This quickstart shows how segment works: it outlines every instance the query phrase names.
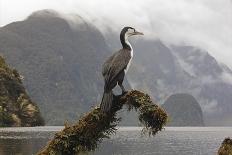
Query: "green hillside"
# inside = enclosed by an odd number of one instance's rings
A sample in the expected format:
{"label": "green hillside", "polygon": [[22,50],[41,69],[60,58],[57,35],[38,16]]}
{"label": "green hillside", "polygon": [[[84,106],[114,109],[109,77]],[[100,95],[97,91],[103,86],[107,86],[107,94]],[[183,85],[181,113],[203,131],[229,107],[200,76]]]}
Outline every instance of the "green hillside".
{"label": "green hillside", "polygon": [[31,100],[27,94],[22,84],[21,78],[18,72],[14,69],[9,68],[6,64],[3,58],[0,55],[0,127],[21,126],[37,126],[44,125],[44,121],[42,117],[41,116],[38,106],[33,102]]}

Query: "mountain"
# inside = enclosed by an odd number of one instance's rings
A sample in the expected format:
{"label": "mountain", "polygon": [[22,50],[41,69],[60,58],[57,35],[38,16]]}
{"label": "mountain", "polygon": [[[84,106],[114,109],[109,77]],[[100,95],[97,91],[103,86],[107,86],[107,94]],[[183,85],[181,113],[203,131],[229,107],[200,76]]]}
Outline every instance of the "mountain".
{"label": "mountain", "polygon": [[169,116],[170,122],[166,125],[175,126],[204,126],[203,115],[201,108],[199,104],[193,96],[188,94],[173,94],[166,100],[162,106],[167,112]]}
{"label": "mountain", "polygon": [[[25,20],[19,22],[15,22],[0,28],[0,51],[10,65],[15,67],[25,77],[23,82],[31,97],[39,106],[48,125],[62,125],[65,120],[72,121],[100,101],[103,89],[103,80],[101,76],[101,66],[105,59],[114,51],[120,49],[119,35],[114,33],[110,28],[106,28],[103,34],[91,23],[77,15],[64,15],[51,10],[42,10],[34,13]],[[182,45],[171,45],[157,39],[147,39],[146,34],[142,37],[131,39],[134,50],[134,57],[130,68],[126,77],[131,87],[146,92],[162,105],[170,95],[178,93],[186,93],[192,95],[199,103],[202,109],[205,123],[205,125],[232,125],[232,107],[231,103],[232,99],[232,71],[225,65],[220,63],[206,51],[197,47]],[[124,125],[135,125],[134,116],[123,113],[127,117]]]}
{"label": "mountain", "polygon": [[13,69],[12,69],[6,64],[4,59],[0,56],[0,127],[24,126],[37,126],[44,125],[44,121],[42,117],[41,116],[40,111],[38,107],[35,103],[31,101],[30,97],[27,94],[22,84],[21,78],[17,70]]}
{"label": "mountain", "polygon": [[[143,90],[152,95],[154,100],[162,104],[166,101],[167,97],[173,94],[180,93],[185,93],[193,95],[199,103],[202,109],[206,125],[213,126],[217,125],[222,126],[232,126],[232,106],[231,104],[232,98],[231,94],[232,90],[232,70],[224,64],[220,63],[206,51],[200,48],[189,45],[171,45],[158,39],[147,38],[145,33],[144,37],[133,38],[131,41],[134,51],[134,55],[131,67],[128,72],[127,77],[132,88]],[[113,50],[120,46],[120,42],[116,40],[118,35],[111,31],[104,33],[104,35],[109,45]]]}
{"label": "mountain", "polygon": [[148,92],[153,95],[154,99],[162,103],[172,94],[179,93],[187,93],[194,96],[200,104],[204,115],[206,125],[232,125],[232,120],[230,119],[232,115],[232,106],[231,104],[232,98],[231,94],[232,90],[232,71],[226,66],[220,63],[206,51],[196,47],[183,45],[176,46],[172,45],[167,45],[159,40],[143,40],[139,39],[133,43],[134,45],[134,59],[131,70],[129,70],[128,79],[133,88],[146,90]]}
{"label": "mountain", "polygon": [[232,71],[225,65],[220,63],[213,57],[207,52],[198,48],[193,47],[189,46],[184,46],[180,47],[173,47],[172,50],[182,68],[190,75],[192,76],[193,80],[189,81],[190,88],[191,92],[197,99],[200,103],[205,114],[205,119],[209,125],[232,125],[232,120],[230,119],[232,115],[232,104],[231,106],[232,97],[230,92],[232,91]]}
{"label": "mountain", "polygon": [[59,13],[51,10],[42,10],[34,13],[25,20],[19,22],[15,22],[0,28],[0,51],[10,65],[15,67],[25,77],[23,82],[33,100],[35,100],[41,109],[42,114],[45,118],[47,124],[52,125],[63,125],[65,121],[74,121],[79,116],[97,103],[101,97],[103,89],[103,80],[101,74],[101,66],[106,57],[110,56],[110,51],[101,33],[91,24],[85,21],[80,16],[70,16],[70,19],[74,17],[75,21],[67,20]]}

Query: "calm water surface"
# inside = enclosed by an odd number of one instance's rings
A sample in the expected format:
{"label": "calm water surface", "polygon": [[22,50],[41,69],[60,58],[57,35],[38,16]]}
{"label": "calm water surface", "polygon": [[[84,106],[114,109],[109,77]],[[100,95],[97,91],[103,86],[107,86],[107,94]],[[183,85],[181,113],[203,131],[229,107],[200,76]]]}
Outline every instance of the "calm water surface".
{"label": "calm water surface", "polygon": [[[232,127],[166,127],[165,130],[159,133],[154,137],[149,137],[145,135],[141,135],[141,128],[135,127],[120,127],[116,135],[113,135],[110,139],[103,141],[95,152],[89,154],[94,155],[215,155],[221,143],[225,137],[232,137]],[[0,128],[0,155],[30,155],[34,154],[44,146],[45,146],[48,140],[52,138],[55,132],[59,131],[64,127],[51,127],[48,126],[44,127],[8,128]]]}

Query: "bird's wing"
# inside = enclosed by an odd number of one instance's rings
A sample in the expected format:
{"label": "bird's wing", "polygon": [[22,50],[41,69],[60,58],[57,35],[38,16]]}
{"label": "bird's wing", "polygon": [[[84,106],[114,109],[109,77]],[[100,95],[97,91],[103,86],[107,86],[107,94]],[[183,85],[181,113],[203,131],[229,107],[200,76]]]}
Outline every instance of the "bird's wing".
{"label": "bird's wing", "polygon": [[118,52],[115,53],[106,60],[102,66],[102,74],[104,78],[105,76],[108,72],[110,67],[110,63],[111,64],[114,57],[117,53]]}
{"label": "bird's wing", "polygon": [[109,67],[106,73],[105,74],[105,78],[106,86],[109,82],[110,84],[118,74],[125,69],[126,69],[127,65],[129,62],[131,58],[131,55],[129,50],[122,49],[116,53],[115,54],[111,61],[110,61],[108,65],[109,65]]}

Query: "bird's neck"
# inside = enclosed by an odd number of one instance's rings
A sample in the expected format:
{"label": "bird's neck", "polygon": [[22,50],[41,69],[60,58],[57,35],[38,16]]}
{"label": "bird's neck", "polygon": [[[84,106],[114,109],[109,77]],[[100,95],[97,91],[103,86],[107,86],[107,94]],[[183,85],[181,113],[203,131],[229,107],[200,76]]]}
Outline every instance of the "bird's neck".
{"label": "bird's neck", "polygon": [[127,36],[123,35],[120,35],[120,39],[123,49],[133,50],[131,45],[129,41]]}

